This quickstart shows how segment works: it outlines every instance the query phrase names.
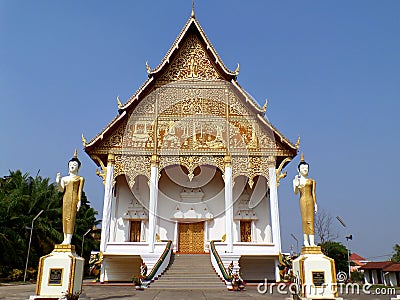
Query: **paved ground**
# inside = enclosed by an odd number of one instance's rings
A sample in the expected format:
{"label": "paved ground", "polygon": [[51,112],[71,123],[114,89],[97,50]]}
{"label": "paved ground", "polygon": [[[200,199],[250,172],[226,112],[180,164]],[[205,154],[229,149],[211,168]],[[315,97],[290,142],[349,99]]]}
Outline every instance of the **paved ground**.
{"label": "paved ground", "polygon": [[[219,290],[171,290],[150,288],[143,291],[136,291],[132,285],[95,285],[85,282],[83,290],[88,299],[97,300],[109,300],[114,299],[118,300],[129,299],[158,300],[181,300],[185,299],[198,300],[217,300],[240,299],[250,300],[251,299],[285,299],[289,296],[276,293],[270,294],[271,293],[261,294],[259,293],[256,286],[247,286],[246,291],[238,292],[233,292],[227,291],[224,287]],[[24,285],[0,285],[0,299],[15,300],[13,299],[23,300],[28,299],[30,295],[34,295],[35,291],[35,284],[26,284]],[[380,295],[369,295],[362,294],[358,295],[342,295],[343,299],[354,300],[386,300],[396,296]],[[398,289],[396,294],[400,294]]]}

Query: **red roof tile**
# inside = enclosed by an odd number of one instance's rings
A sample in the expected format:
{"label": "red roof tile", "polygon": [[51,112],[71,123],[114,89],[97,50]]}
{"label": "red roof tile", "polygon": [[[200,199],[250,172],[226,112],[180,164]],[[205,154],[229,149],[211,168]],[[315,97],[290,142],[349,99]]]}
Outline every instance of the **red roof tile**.
{"label": "red roof tile", "polygon": [[350,260],[353,261],[365,261],[365,258],[362,257],[356,253],[352,253],[350,256]]}
{"label": "red roof tile", "polygon": [[400,272],[400,263],[393,263],[393,264],[387,267],[383,268],[383,271],[388,272]]}
{"label": "red roof tile", "polygon": [[385,261],[383,262],[369,262],[361,267],[360,269],[383,269],[388,267],[394,263],[390,261]]}

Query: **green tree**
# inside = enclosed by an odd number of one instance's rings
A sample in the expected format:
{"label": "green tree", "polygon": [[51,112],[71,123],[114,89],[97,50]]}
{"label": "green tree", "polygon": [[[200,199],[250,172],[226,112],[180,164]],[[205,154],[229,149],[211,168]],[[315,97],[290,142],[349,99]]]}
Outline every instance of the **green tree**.
{"label": "green tree", "polygon": [[335,260],[335,264],[336,272],[342,271],[347,273],[348,271],[348,252],[346,247],[342,244],[338,242],[331,241],[327,241],[327,242],[320,244],[323,253],[327,256],[334,259]]}
{"label": "green tree", "polygon": [[[35,178],[31,177],[28,173],[23,174],[21,171],[10,171],[10,174],[0,179],[0,277],[6,277],[14,269],[24,270],[27,252],[28,248],[31,224],[34,217],[42,210],[45,210],[35,222],[32,237],[29,267],[37,268],[39,258],[49,253],[54,249],[54,245],[60,243],[63,239],[61,215],[62,215],[62,195],[54,184],[50,183],[48,178],[43,178],[37,174]],[[91,206],[83,192],[81,209],[78,213],[73,242],[76,246],[78,254],[80,254],[81,242],[82,236],[86,231],[99,223],[96,219],[97,212]],[[98,243],[95,242],[91,235],[85,236],[85,252],[87,257],[92,249],[98,249]]]}
{"label": "green tree", "polygon": [[391,258],[392,263],[393,262],[400,263],[400,246],[399,244],[395,244],[393,248],[394,249],[394,253]]}

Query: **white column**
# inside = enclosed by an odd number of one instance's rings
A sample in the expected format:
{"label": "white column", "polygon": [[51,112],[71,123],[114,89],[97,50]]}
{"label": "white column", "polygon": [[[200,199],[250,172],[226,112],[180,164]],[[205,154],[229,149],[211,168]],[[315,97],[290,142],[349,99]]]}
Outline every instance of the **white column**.
{"label": "white column", "polygon": [[150,190],[149,213],[149,234],[148,238],[149,246],[149,252],[154,252],[155,237],[156,231],[157,212],[158,192],[158,159],[157,155],[153,155],[151,159],[151,167]]}
{"label": "white column", "polygon": [[[208,221],[207,218],[204,222],[204,249],[205,251],[206,247],[208,240]],[[207,249],[209,249],[208,247]]]}
{"label": "white column", "polygon": [[103,205],[102,229],[100,248],[100,251],[104,252],[106,249],[106,245],[108,241],[110,233],[110,226],[112,206],[112,193],[113,189],[112,185],[113,181],[114,165],[113,167],[114,161],[114,155],[109,153],[108,158],[107,167],[107,171],[105,185],[105,189]]}
{"label": "white column", "polygon": [[277,252],[281,252],[281,246],[280,227],[279,214],[278,201],[278,197],[276,179],[276,175],[275,168],[271,167],[270,169],[269,167],[269,177],[270,183],[269,181],[270,195],[270,205],[272,233],[272,241],[274,244],[275,248]]}
{"label": "white column", "polygon": [[[101,236],[100,249],[101,252],[105,252],[107,244],[109,240],[110,231],[111,213],[113,193],[113,185],[112,187],[113,182],[114,164],[114,154],[109,154],[108,156],[105,186],[105,189],[103,205],[102,230]],[[105,264],[103,260],[103,264],[101,270],[100,281],[104,283]]]}
{"label": "white column", "polygon": [[279,259],[275,259],[275,278],[276,282],[280,282],[279,263]]}
{"label": "white column", "polygon": [[233,215],[232,184],[232,171],[231,160],[230,156],[225,156],[225,175],[224,173],[225,179],[225,214],[226,234],[227,252],[232,253],[233,251]]}
{"label": "white column", "polygon": [[174,240],[175,252],[179,251],[178,248],[178,221],[175,221],[174,228]]}

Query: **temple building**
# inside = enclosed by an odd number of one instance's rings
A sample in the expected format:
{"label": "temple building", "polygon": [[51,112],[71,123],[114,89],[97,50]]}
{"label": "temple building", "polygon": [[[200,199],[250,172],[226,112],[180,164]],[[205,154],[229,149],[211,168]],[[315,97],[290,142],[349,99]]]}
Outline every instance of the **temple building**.
{"label": "temple building", "polygon": [[170,254],[207,254],[216,272],[221,278],[225,278],[228,266],[232,261],[235,271],[240,271],[245,280],[279,279],[278,265],[281,249],[280,226],[277,190],[284,166],[297,154],[298,144],[294,145],[286,138],[265,118],[266,106],[262,107],[239,85],[237,78],[239,67],[233,72],[225,66],[192,11],[192,15],[159,65],[153,69],[146,63],[148,78],[138,90],[123,104],[118,99],[118,114],[101,132],[85,145],[85,151],[101,169],[98,173],[103,179],[105,189],[100,250],[103,258],[101,282],[122,281],[131,281],[133,275],[138,273],[142,262],[146,264],[153,279],[161,274],[169,264]]}

